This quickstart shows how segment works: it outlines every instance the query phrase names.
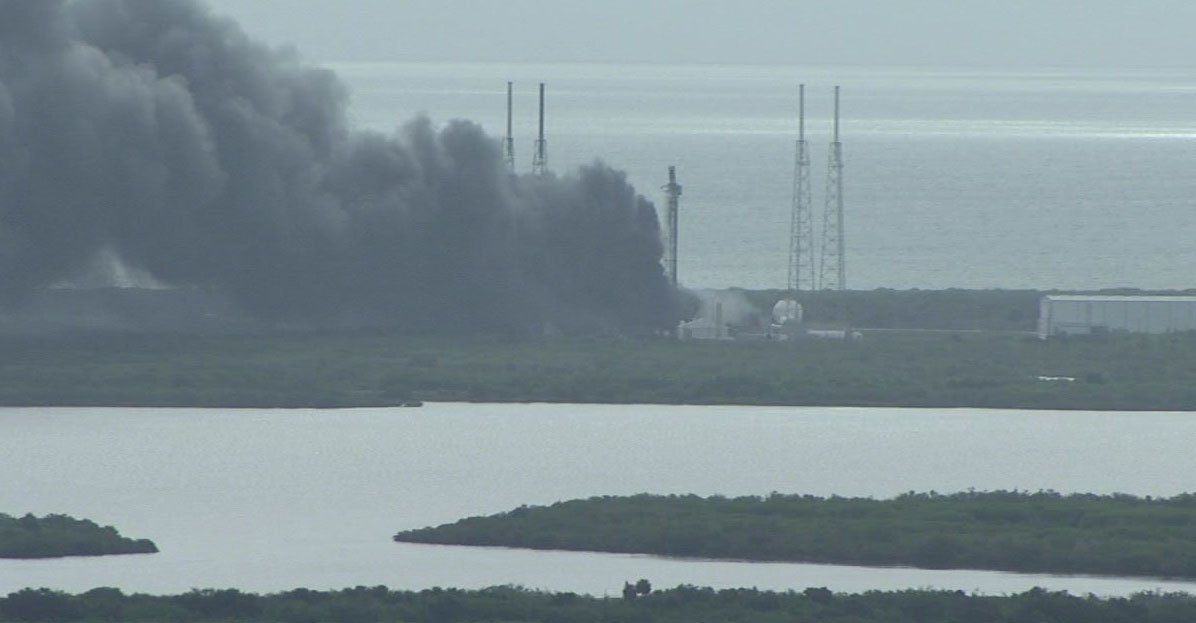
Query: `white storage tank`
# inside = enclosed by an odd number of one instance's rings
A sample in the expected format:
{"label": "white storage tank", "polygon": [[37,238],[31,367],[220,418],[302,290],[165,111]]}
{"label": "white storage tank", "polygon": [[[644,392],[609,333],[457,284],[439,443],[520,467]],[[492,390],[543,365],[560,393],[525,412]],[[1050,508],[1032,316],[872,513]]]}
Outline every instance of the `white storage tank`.
{"label": "white storage tank", "polygon": [[782,299],[775,304],[772,310],[772,321],[773,325],[780,326],[790,322],[800,323],[803,319],[803,307],[796,300],[790,299]]}
{"label": "white storage tank", "polygon": [[1173,332],[1196,331],[1196,296],[1123,296],[1101,295],[1048,295],[1041,298],[1038,334],[1043,338],[1060,335],[1082,335],[1100,331],[1161,334]]}

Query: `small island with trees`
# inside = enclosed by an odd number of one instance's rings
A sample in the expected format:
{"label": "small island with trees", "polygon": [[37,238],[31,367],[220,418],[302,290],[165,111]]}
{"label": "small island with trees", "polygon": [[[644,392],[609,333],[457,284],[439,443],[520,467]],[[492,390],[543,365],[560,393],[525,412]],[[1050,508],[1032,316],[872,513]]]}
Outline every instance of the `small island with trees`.
{"label": "small island with trees", "polygon": [[1037,573],[1069,573],[1182,578],[1196,578],[1196,494],[1186,494],[1167,499],[1118,495],[999,492],[905,494],[889,500],[771,494],[766,497],[631,496],[594,498],[562,502],[544,507],[521,507],[495,516],[470,518],[437,527],[399,532],[393,540],[415,543],[628,553],[697,558],[954,569],[977,569]]}
{"label": "small island with trees", "polygon": [[28,514],[20,518],[0,513],[0,558],[23,559],[56,558],[74,556],[94,556],[157,553],[158,549],[152,541],[144,539],[133,539],[122,537],[116,529],[110,526],[101,526],[89,520],[54,514],[38,517]]}

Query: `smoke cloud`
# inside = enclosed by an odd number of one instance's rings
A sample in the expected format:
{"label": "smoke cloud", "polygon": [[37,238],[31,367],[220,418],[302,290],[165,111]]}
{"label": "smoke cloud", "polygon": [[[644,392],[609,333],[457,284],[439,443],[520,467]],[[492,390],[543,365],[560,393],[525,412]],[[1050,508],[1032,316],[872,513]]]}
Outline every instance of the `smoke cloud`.
{"label": "smoke cloud", "polygon": [[517,331],[551,324],[566,330],[637,330],[673,327],[677,319],[676,294],[663,276],[658,219],[653,205],[635,193],[622,174],[598,162],[564,177],[513,177],[505,171],[496,141],[471,122],[455,121],[440,129],[419,117],[390,135],[352,130],[346,123],[347,89],[327,70],[306,66],[293,54],[252,42],[233,21],[215,16],[196,0],[0,0],[0,302],[14,302],[39,287],[68,280],[102,257],[114,257],[164,285],[212,288],[263,318],[327,325],[389,325],[418,330],[496,329]]}

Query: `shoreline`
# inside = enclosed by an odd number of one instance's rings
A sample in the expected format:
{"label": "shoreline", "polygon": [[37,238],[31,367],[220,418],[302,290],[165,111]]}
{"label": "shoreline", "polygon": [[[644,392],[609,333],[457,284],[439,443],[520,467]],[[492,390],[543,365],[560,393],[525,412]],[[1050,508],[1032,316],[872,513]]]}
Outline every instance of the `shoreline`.
{"label": "shoreline", "polygon": [[264,411],[271,412],[306,411],[331,412],[365,411],[418,410],[431,406],[554,406],[651,408],[658,407],[701,408],[711,407],[722,408],[783,410],[794,409],[844,410],[949,411],[986,411],[1001,414],[1031,413],[1038,414],[1061,414],[1085,412],[1095,414],[1127,413],[1183,416],[1196,414],[1196,409],[1178,410],[1139,408],[1042,408],[941,405],[836,404],[779,404],[731,403],[597,402],[563,401],[475,401],[427,400],[418,405],[385,405],[369,404],[338,406],[287,406],[151,404],[0,404],[0,409],[7,410],[174,410]]}

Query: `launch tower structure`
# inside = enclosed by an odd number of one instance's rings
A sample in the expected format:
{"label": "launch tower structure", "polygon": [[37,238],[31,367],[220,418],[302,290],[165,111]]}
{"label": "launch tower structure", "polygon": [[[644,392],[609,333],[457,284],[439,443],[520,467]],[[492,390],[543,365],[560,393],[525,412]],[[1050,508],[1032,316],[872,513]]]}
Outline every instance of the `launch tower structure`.
{"label": "launch tower structure", "polygon": [[810,176],[810,158],[808,144],[805,138],[805,84],[799,85],[799,131],[796,143],[792,214],[790,238],[787,288],[790,296],[794,296],[803,286],[810,290],[816,290],[814,254],[813,214]]}
{"label": "launch tower structure", "polygon": [[845,290],[847,282],[846,273],[843,185],[843,171],[844,167],[840,137],[840,87],[836,86],[834,90],[834,121],[833,140],[829,151],[821,250],[820,275],[820,287],[824,290]]}
{"label": "launch tower structure", "polygon": [[538,138],[535,144],[535,151],[533,161],[533,175],[541,176],[547,173],[547,143],[545,137],[545,83],[539,83],[539,129]]}
{"label": "launch tower structure", "polygon": [[678,245],[679,223],[679,203],[683,187],[676,182],[676,166],[670,166],[668,170],[669,183],[662,187],[667,197],[665,265],[668,279],[673,286],[678,286]]}
{"label": "launch tower structure", "polygon": [[513,132],[513,82],[507,82],[507,117],[506,134],[503,144],[504,161],[509,173],[515,174],[515,156]]}

